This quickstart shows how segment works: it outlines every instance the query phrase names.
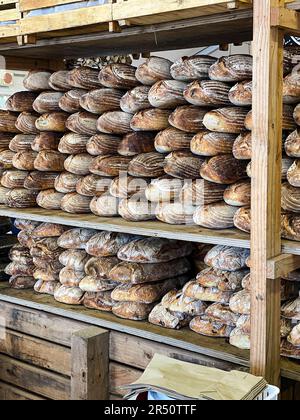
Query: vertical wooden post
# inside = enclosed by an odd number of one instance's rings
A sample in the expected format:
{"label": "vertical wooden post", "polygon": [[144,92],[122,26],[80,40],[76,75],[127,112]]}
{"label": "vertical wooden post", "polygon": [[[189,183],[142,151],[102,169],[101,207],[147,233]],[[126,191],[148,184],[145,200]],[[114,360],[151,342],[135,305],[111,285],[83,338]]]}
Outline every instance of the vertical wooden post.
{"label": "vertical wooden post", "polygon": [[283,85],[283,34],[277,27],[271,27],[271,8],[284,6],[284,0],[254,0],[254,35],[253,48],[254,62],[253,123],[252,192],[252,233],[251,237],[252,255],[252,287],[251,354],[251,370],[253,374],[265,377],[270,384],[279,385],[280,381],[280,279],[273,280],[267,279],[267,261],[281,253],[281,235],[280,231],[281,213],[281,175],[282,153],[282,95]]}
{"label": "vertical wooden post", "polygon": [[79,331],[72,336],[71,352],[72,358],[71,389],[71,400],[108,400],[109,396],[109,332],[100,328],[92,327]]}

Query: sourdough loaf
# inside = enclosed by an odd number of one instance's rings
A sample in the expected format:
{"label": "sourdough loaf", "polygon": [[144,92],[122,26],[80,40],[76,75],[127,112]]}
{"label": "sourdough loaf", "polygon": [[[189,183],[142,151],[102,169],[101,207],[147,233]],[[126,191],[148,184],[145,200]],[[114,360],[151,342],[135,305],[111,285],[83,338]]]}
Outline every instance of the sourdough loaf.
{"label": "sourdough loaf", "polygon": [[105,113],[98,119],[97,124],[97,128],[101,133],[112,134],[120,135],[129,133],[131,130],[130,124],[133,116],[134,115],[120,111],[109,112]]}
{"label": "sourdough loaf", "polygon": [[30,230],[22,230],[18,235],[17,237],[20,244],[25,247],[30,248],[35,245],[35,240],[32,238]]}
{"label": "sourdough loaf", "polygon": [[14,167],[19,170],[30,171],[34,170],[35,168],[34,162],[38,155],[36,152],[30,151],[21,151],[23,152],[16,153],[13,158],[12,162]]}
{"label": "sourdough loaf", "polygon": [[203,119],[203,123],[206,128],[211,131],[227,133],[238,134],[244,130],[245,122],[248,112],[247,108],[239,107],[228,107],[224,108],[221,108],[207,112]]}
{"label": "sourdough loaf", "polygon": [[66,212],[68,213],[75,214],[86,214],[91,213],[90,206],[91,198],[89,197],[84,196],[77,193],[69,193],[64,196],[61,201],[61,209]]}
{"label": "sourdough loaf", "polygon": [[28,175],[28,172],[24,171],[12,170],[8,170],[3,173],[1,180],[1,185],[7,189],[22,188],[24,187],[24,182]]}
{"label": "sourdough loaf", "polygon": [[91,257],[84,251],[86,250],[67,250],[63,252],[62,252],[59,257],[59,261],[63,266],[72,268],[75,271],[84,271],[85,266]]}
{"label": "sourdough loaf", "polygon": [[284,103],[289,104],[298,104],[300,101],[300,77],[299,66],[296,66],[293,70],[291,74],[287,75],[284,79],[283,86],[283,97]]}
{"label": "sourdough loaf", "polygon": [[96,115],[89,113],[85,111],[82,111],[69,116],[66,122],[66,128],[71,131],[75,133],[84,135],[89,136],[91,136],[97,133],[97,119],[98,119]]}
{"label": "sourdough loaf", "polygon": [[300,158],[300,130],[296,129],[298,130],[293,131],[287,138],[285,142],[285,150],[287,155],[291,157]]}
{"label": "sourdough loaf", "polygon": [[33,288],[35,284],[35,280],[33,277],[25,276],[19,276],[15,277],[11,277],[9,281],[9,285],[12,289],[21,290],[31,289]]}
{"label": "sourdough loaf", "polygon": [[83,301],[84,297],[84,293],[80,288],[76,287],[71,287],[61,286],[56,289],[54,295],[55,300],[59,302],[64,304],[75,305],[81,305]]}
{"label": "sourdough loaf", "polygon": [[300,213],[300,189],[296,187],[294,187],[288,183],[284,183],[282,184],[281,205],[282,209],[288,212]]}
{"label": "sourdough loaf", "polygon": [[169,110],[154,108],[145,110],[141,111],[135,114],[132,119],[130,125],[132,130],[137,131],[160,131],[165,129],[169,127],[169,118],[172,112]]}
{"label": "sourdough loaf", "polygon": [[[295,130],[296,127],[295,120],[297,124],[297,113],[296,109],[293,116],[294,107],[289,105],[284,104],[283,109],[282,126],[283,130],[287,130],[290,131]],[[252,111],[250,111],[247,116],[245,120],[245,126],[250,132],[253,128],[253,115]],[[300,124],[300,120],[299,118],[299,122]]]}
{"label": "sourdough loaf", "polygon": [[87,111],[94,114],[99,115],[106,112],[112,111],[116,111],[120,109],[120,101],[124,94],[124,92],[120,90],[114,89],[96,89],[98,90],[93,90],[87,93],[80,98],[80,106]]}
{"label": "sourdough loaf", "polygon": [[186,103],[183,93],[187,86],[186,83],[178,81],[172,80],[164,80],[158,82],[150,89],[148,97],[151,106],[156,108],[167,109],[171,109],[177,106],[182,105]]}
{"label": "sourdough loaf", "polygon": [[197,206],[201,206],[218,202],[222,201],[224,193],[226,186],[224,185],[216,184],[202,179],[198,179],[191,182],[187,182],[182,190],[180,194],[180,200],[182,203],[189,204]]}
{"label": "sourdough loaf", "polygon": [[69,90],[73,87],[67,81],[69,71],[65,70],[61,70],[54,73],[50,76],[49,83],[50,88],[57,91],[61,91],[64,92]]}
{"label": "sourdough loaf", "polygon": [[138,86],[125,94],[121,99],[119,106],[121,107],[122,111],[130,114],[134,114],[142,110],[152,108],[150,103],[148,97],[150,91],[150,87],[144,86]]}
{"label": "sourdough loaf", "polygon": [[16,189],[9,191],[6,196],[6,203],[9,207],[16,208],[25,208],[36,207],[37,201],[37,192],[32,190],[22,189]]}
{"label": "sourdough loaf", "polygon": [[283,214],[281,218],[281,230],[282,238],[290,240],[300,241],[300,218],[298,215],[294,214]]}
{"label": "sourdough loaf", "polygon": [[167,309],[173,313],[184,313],[190,316],[199,316],[204,314],[207,308],[207,304],[199,300],[190,298],[184,295],[184,293],[175,289],[164,296],[162,300],[162,306]]}
{"label": "sourdough loaf", "polygon": [[82,178],[77,182],[76,187],[76,191],[77,193],[87,197],[92,197],[96,196],[98,197],[109,191],[111,186],[112,180],[108,178],[103,178],[99,176],[95,175],[92,174]]}
{"label": "sourdough loaf", "polygon": [[64,164],[67,156],[62,154],[57,151],[51,150],[46,150],[39,153],[38,154],[34,162],[34,168],[39,171],[46,172],[50,171],[51,172],[60,172],[64,170]]}
{"label": "sourdough loaf", "polygon": [[7,205],[7,201],[8,195],[12,190],[10,188],[6,188],[1,186],[0,189],[0,204],[2,204]]}
{"label": "sourdough loaf", "polygon": [[88,92],[86,90],[78,89],[74,89],[67,92],[60,98],[59,103],[59,108],[64,111],[68,113],[75,113],[80,111],[81,109],[80,102],[81,98]]}
{"label": "sourdough loaf", "polygon": [[33,111],[33,104],[38,95],[38,94],[34,92],[24,91],[20,91],[22,92],[17,92],[10,96],[6,102],[5,108],[9,111],[18,112],[29,112]]}
{"label": "sourdough loaf", "polygon": [[232,56],[222,57],[214,64],[210,67],[209,74],[210,79],[219,81],[228,82],[237,82],[252,79],[253,65],[253,60],[252,56],[248,55],[230,55]]}
{"label": "sourdough loaf", "polygon": [[61,136],[59,133],[43,132],[36,136],[31,146],[33,151],[38,152],[44,151],[47,150],[57,150],[60,140]]}
{"label": "sourdough loaf", "polygon": [[117,151],[121,156],[132,157],[141,154],[146,153],[155,152],[154,140],[155,136],[154,133],[148,132],[133,132],[124,136],[123,140],[119,144]]}
{"label": "sourdough loaf", "polygon": [[23,81],[24,88],[30,91],[40,91],[49,90],[50,86],[49,84],[49,80],[52,74],[52,72],[48,70],[42,70],[44,69],[39,70],[38,69],[34,70],[30,70],[27,75]]}
{"label": "sourdough loaf", "polygon": [[85,275],[84,271],[76,271],[69,267],[65,267],[60,271],[59,278],[60,282],[63,286],[72,287],[79,287],[79,285],[81,281],[85,276]]}
{"label": "sourdough loaf", "polygon": [[115,315],[121,318],[136,321],[140,321],[147,320],[149,315],[152,310],[154,306],[153,304],[149,305],[149,304],[138,303],[132,302],[119,302],[114,306],[112,310],[114,315]]}
{"label": "sourdough loaf", "polygon": [[38,134],[39,130],[39,126],[36,126],[36,122],[38,121],[38,114],[26,112],[22,112],[18,117],[16,122],[15,125],[17,129],[17,131],[19,131],[25,134]]}
{"label": "sourdough loaf", "polygon": [[183,180],[167,177],[160,177],[162,178],[153,179],[145,191],[145,194],[148,201],[156,203],[161,203],[165,202],[169,203],[174,201],[178,199],[181,193],[184,184]]}
{"label": "sourdough loaf", "polygon": [[47,132],[55,132],[64,133],[66,130],[66,125],[69,115],[69,114],[62,112],[54,112],[49,114],[45,114],[39,117],[36,121],[35,125],[37,130],[42,132],[46,131]]}
{"label": "sourdough loaf", "polygon": [[[1,150],[5,150],[9,148],[9,145],[11,141],[12,141],[15,136],[15,134],[8,133],[4,133],[0,131],[0,148]],[[1,111],[0,113],[0,120],[1,120]],[[0,121],[0,125],[1,125],[1,121]],[[1,127],[0,129],[1,131]]]}
{"label": "sourdough loaf", "polygon": [[164,167],[164,172],[169,175],[176,178],[189,179],[195,179],[200,178],[200,169],[204,163],[204,159],[202,159],[188,151],[178,151],[172,153],[165,158]]}
{"label": "sourdough loaf", "polygon": [[112,280],[116,281],[110,274],[113,269],[117,266],[120,261],[116,256],[112,256],[114,257],[91,257],[87,263],[86,264],[84,270],[87,276],[93,277],[98,279],[107,280]]}
{"label": "sourdough loaf", "polygon": [[246,206],[250,206],[251,202],[251,182],[249,181],[241,181],[231,185],[225,190],[224,195],[224,200],[228,205],[240,207]]}
{"label": "sourdough loaf", "polygon": [[236,159],[243,160],[250,160],[252,157],[252,133],[248,132],[246,134],[246,132],[239,135],[236,139],[233,146],[233,154]]}
{"label": "sourdough loaf", "polygon": [[91,276],[85,276],[81,281],[79,285],[80,289],[88,293],[99,293],[110,292],[111,295],[111,292],[120,284],[108,279],[103,279]]}
{"label": "sourdough loaf", "polygon": [[39,227],[40,222],[38,222],[22,219],[16,219],[14,223],[14,225],[18,230],[22,231],[26,231],[30,232],[34,230],[38,225]]}
{"label": "sourdough loaf", "polygon": [[250,255],[250,251],[246,249],[230,247],[226,246],[219,245],[211,249],[208,253],[205,258],[205,263],[210,267],[214,268],[218,270],[222,270],[234,272],[245,268],[247,259]]}
{"label": "sourdough loaf", "polygon": [[217,338],[229,338],[232,332],[234,327],[233,327],[211,319],[205,316],[201,317],[197,317],[192,320],[190,324],[190,329],[198,334],[210,337]]}
{"label": "sourdough loaf", "polygon": [[187,86],[184,92],[184,96],[187,101],[191,104],[197,106],[225,106],[230,104],[228,97],[231,86],[225,83],[214,81],[206,80],[198,81],[198,80]]}
{"label": "sourdough loaf", "polygon": [[237,322],[239,318],[239,314],[234,314],[227,305],[219,304],[221,303],[215,303],[217,304],[210,305],[207,309],[205,313],[205,314],[208,318],[229,326],[234,327],[235,327]]}
{"label": "sourdough loaf", "polygon": [[251,232],[251,209],[246,207],[245,209],[244,207],[239,209],[236,213],[234,217],[234,226],[238,229],[244,232],[249,233]]}
{"label": "sourdough loaf", "polygon": [[40,225],[35,228],[32,232],[32,236],[35,238],[43,238],[60,237],[68,228],[65,226],[57,224],[47,223],[41,223]]}
{"label": "sourdough loaf", "polygon": [[192,282],[187,283],[183,289],[184,295],[188,297],[193,299],[197,299],[206,302],[215,302],[224,304],[228,304],[230,299],[232,295],[232,292],[223,292],[216,288],[206,288],[202,287],[199,283],[195,281],[190,281]]}
{"label": "sourdough loaf", "polygon": [[235,328],[230,335],[230,339],[229,341],[231,345],[240,349],[245,350],[250,350],[251,346],[250,333],[245,332],[244,330],[239,328]]}
{"label": "sourdough loaf", "polygon": [[213,182],[220,184],[233,184],[245,178],[246,178],[246,163],[243,162],[236,159],[231,155],[227,155],[217,156],[210,159],[203,163],[200,169],[200,176],[208,181]]}
{"label": "sourdough loaf", "polygon": [[143,193],[141,195],[137,194],[135,196],[128,199],[124,199],[120,201],[118,211],[121,217],[128,221],[137,222],[142,221],[155,220],[155,206],[151,203],[148,202]]}
{"label": "sourdough loaf", "polygon": [[229,304],[231,311],[237,314],[246,315],[250,315],[251,309],[251,295],[248,291],[244,290],[242,290],[231,297]]}
{"label": "sourdough loaf", "polygon": [[198,207],[188,204],[178,203],[162,203],[157,206],[155,213],[157,219],[165,223],[176,225],[195,225],[194,218],[193,219],[194,214]]}
{"label": "sourdough loaf", "polygon": [[105,292],[93,293],[87,292],[89,293],[85,293],[83,304],[86,308],[91,309],[98,310],[106,312],[112,312],[112,309],[115,304],[115,303],[111,298],[111,292]]}
{"label": "sourdough loaf", "polygon": [[297,159],[292,165],[289,169],[287,173],[287,179],[290,185],[291,185],[294,187],[300,187],[300,160]]}
{"label": "sourdough loaf", "polygon": [[164,175],[164,156],[159,153],[151,152],[153,153],[147,153],[141,154],[131,160],[128,167],[128,172],[131,176],[138,177],[145,177],[145,178],[149,177],[153,178],[158,177]]}
{"label": "sourdough loaf", "polygon": [[[287,179],[287,175],[289,170],[293,164],[293,159],[283,156],[282,161],[282,165],[281,170],[282,172],[281,177],[282,175],[282,180],[286,180]],[[249,162],[248,166],[247,167],[247,174],[250,179],[252,176],[252,162]]]}
{"label": "sourdough loaf", "polygon": [[24,188],[31,190],[35,190],[39,191],[43,190],[52,189],[54,188],[55,182],[57,175],[57,173],[53,172],[48,172],[32,171],[34,172],[30,172],[24,181]]}
{"label": "sourdough loaf", "polygon": [[136,68],[133,66],[125,64],[112,64],[106,66],[100,71],[99,78],[100,83],[104,86],[110,88],[117,88],[127,90],[135,87],[139,85],[139,83],[135,76]]}
{"label": "sourdough loaf", "polygon": [[252,81],[245,81],[237,84],[233,87],[232,88],[229,93],[229,99],[232,104],[238,106],[251,106],[252,104],[252,92],[253,86]]}
{"label": "sourdough loaf", "polygon": [[122,233],[106,232],[98,232],[87,242],[86,247],[86,251],[89,255],[97,257],[109,257],[116,256],[121,248],[134,240],[136,237],[132,235]]}
{"label": "sourdough loaf", "polygon": [[191,142],[193,138],[193,134],[191,133],[184,132],[180,130],[173,127],[171,127],[164,130],[157,134],[155,138],[155,148],[157,152],[162,153],[169,153],[175,151],[183,150],[185,149],[190,150]]}
{"label": "sourdough loaf", "polygon": [[196,55],[189,57],[184,57],[175,62],[171,67],[171,74],[174,79],[187,82],[194,80],[199,80],[208,79],[208,75],[210,67],[216,62],[216,58],[206,55]]}
{"label": "sourdough loaf", "polygon": [[70,155],[64,162],[64,169],[72,174],[84,176],[88,175],[90,172],[89,168],[93,163],[93,157],[86,153],[80,153],[82,154]]}
{"label": "sourdough loaf", "polygon": [[163,80],[167,80],[171,79],[171,71],[170,71],[172,64],[170,60],[160,57],[152,56],[149,58],[137,68],[135,75],[138,81],[144,85],[151,86],[157,82]]}
{"label": "sourdough loaf", "polygon": [[67,76],[67,83],[71,86],[75,88],[90,90],[99,88],[101,85],[98,78],[99,72],[98,70],[83,66],[82,67],[76,68],[70,71]]}
{"label": "sourdough loaf", "polygon": [[25,247],[18,243],[11,248],[9,252],[9,259],[13,262],[15,262],[21,264],[26,265],[27,263],[32,264],[33,262],[29,249]]}
{"label": "sourdough loaf", "polygon": [[50,210],[60,210],[61,208],[61,204],[63,197],[64,199],[64,194],[58,192],[53,189],[47,189],[49,190],[44,190],[39,193],[36,200],[38,205],[39,206],[45,209]]}
{"label": "sourdough loaf", "polygon": [[144,193],[150,181],[149,179],[139,178],[129,176],[121,176],[114,179],[111,183],[109,190],[110,194],[115,197],[121,199],[131,198],[130,197],[136,194]]}
{"label": "sourdough loaf", "polygon": [[148,321],[152,324],[156,325],[160,327],[171,329],[178,330],[184,327],[188,326],[192,318],[191,316],[185,313],[175,312],[170,311],[161,304],[157,304],[154,308],[150,313]]}
{"label": "sourdough loaf", "polygon": [[80,175],[76,175],[68,172],[62,172],[61,174],[56,177],[54,186],[56,191],[60,192],[61,193],[68,194],[66,193],[76,192],[76,187],[78,182],[81,178],[81,176]]}
{"label": "sourdough loaf", "polygon": [[17,134],[11,141],[9,145],[9,149],[14,152],[28,151],[32,151],[32,144],[35,139],[35,135]]}
{"label": "sourdough loaf", "polygon": [[16,125],[16,124],[18,120],[18,114],[16,113],[11,112],[2,110],[0,110],[0,132],[3,133],[18,133],[21,131]]}
{"label": "sourdough loaf", "polygon": [[116,135],[102,134],[97,134],[88,140],[86,145],[86,149],[89,154],[93,156],[101,156],[114,155],[118,154],[118,149],[121,143],[122,138]]}
{"label": "sourdough loaf", "polygon": [[89,171],[95,175],[113,177],[119,176],[120,172],[127,172],[131,160],[132,159],[128,157],[116,156],[99,156],[93,159],[90,155],[91,161],[89,167]]}
{"label": "sourdough loaf", "polygon": [[61,110],[59,104],[60,100],[63,96],[63,93],[59,92],[56,92],[50,91],[48,92],[44,92],[39,95],[36,99],[33,104],[33,108],[37,113],[42,114],[46,113],[57,112]]}
{"label": "sourdough loaf", "polygon": [[233,272],[215,269],[211,267],[209,267],[200,272],[197,276],[197,281],[202,287],[207,288],[216,288],[224,292],[234,292],[239,291],[242,287],[242,282],[247,274],[249,270],[243,269]]}
{"label": "sourdough loaf", "polygon": [[87,143],[90,137],[85,135],[72,133],[69,133],[64,135],[61,139],[59,144],[58,147],[59,152],[65,154],[74,154],[86,153],[86,149]]}
{"label": "sourdough loaf", "polygon": [[7,275],[15,277],[23,276],[27,277],[28,276],[32,277],[35,269],[33,262],[26,262],[26,264],[24,264],[17,262],[11,262],[4,270]]}
{"label": "sourdough loaf", "polygon": [[119,215],[119,207],[120,201],[118,198],[114,197],[108,193],[106,193],[102,195],[103,196],[93,198],[90,204],[90,206],[91,212],[100,217],[114,217]]}
{"label": "sourdough loaf", "polygon": [[170,125],[178,129],[188,133],[196,133],[203,129],[204,129],[203,121],[205,116],[207,112],[207,109],[193,106],[180,106],[170,115],[169,120]]}
{"label": "sourdough loaf", "polygon": [[288,337],[288,342],[290,343],[294,346],[299,348],[300,350],[300,322],[299,324],[295,326]]}
{"label": "sourdough loaf", "polygon": [[232,153],[233,147],[236,137],[234,134],[226,133],[219,133],[202,130],[194,136],[191,142],[190,148],[193,153],[197,155],[208,156],[208,157],[213,156],[224,155]]}
{"label": "sourdough loaf", "polygon": [[62,248],[72,250],[85,250],[86,243],[97,233],[97,231],[89,229],[85,229],[75,228],[77,229],[72,229],[64,233],[58,240],[58,245]]}
{"label": "sourdough loaf", "polygon": [[54,296],[55,290],[59,287],[59,283],[57,282],[52,282],[44,281],[41,279],[35,283],[34,288],[35,292],[40,294],[44,294],[52,296]]}
{"label": "sourdough loaf", "polygon": [[284,304],[283,305],[281,309],[281,313],[283,317],[297,321],[300,321],[300,297],[297,297],[299,298],[290,301]]}

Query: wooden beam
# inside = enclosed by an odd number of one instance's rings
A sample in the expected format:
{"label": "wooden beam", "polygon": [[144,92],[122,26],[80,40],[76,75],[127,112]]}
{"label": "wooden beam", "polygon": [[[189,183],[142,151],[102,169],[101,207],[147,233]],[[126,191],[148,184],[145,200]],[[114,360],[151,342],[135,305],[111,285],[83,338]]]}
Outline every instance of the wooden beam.
{"label": "wooden beam", "polygon": [[287,33],[291,35],[300,35],[300,13],[296,11],[283,8],[273,8],[271,16],[271,23],[272,27],[277,27],[283,30]]}
{"label": "wooden beam", "polygon": [[251,320],[251,372],[256,375],[265,377],[270,384],[276,385],[280,384],[280,279],[268,280],[267,261],[281,254],[281,201],[282,123],[283,59],[283,31],[271,26],[272,7],[284,7],[284,0],[254,0],[254,38],[253,42],[254,70],[253,79],[254,83],[253,102],[253,150],[252,163],[253,167],[252,186],[252,214],[251,255],[252,265],[251,274],[252,282],[251,305],[252,309]]}
{"label": "wooden beam", "polygon": [[72,357],[71,393],[71,400],[107,400],[109,396],[109,332],[100,328],[92,327],[78,332],[73,335],[71,351]]}
{"label": "wooden beam", "polygon": [[300,257],[290,254],[282,254],[272,259],[267,262],[267,277],[270,279],[276,279],[280,277],[285,277],[293,271],[300,269]]}

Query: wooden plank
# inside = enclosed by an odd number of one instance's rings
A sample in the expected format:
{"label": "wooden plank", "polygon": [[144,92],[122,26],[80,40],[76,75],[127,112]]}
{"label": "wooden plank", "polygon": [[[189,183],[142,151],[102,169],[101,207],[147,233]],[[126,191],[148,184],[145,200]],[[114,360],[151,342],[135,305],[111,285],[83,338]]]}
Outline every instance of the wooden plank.
{"label": "wooden plank", "polygon": [[80,2],[84,0],[39,0],[38,3],[34,0],[19,0],[20,7],[20,11],[24,12],[25,11],[29,11],[44,8],[73,3]]}
{"label": "wooden plank", "polygon": [[286,32],[291,35],[298,35],[300,32],[300,13],[293,10],[291,10],[280,8],[274,8],[273,10],[272,8],[271,21],[271,25],[274,27],[278,27],[282,29]]}
{"label": "wooden plank", "polygon": [[282,254],[272,259],[267,262],[267,279],[277,279],[281,277],[286,277],[290,273],[299,269],[300,267],[300,257],[290,254]]}
{"label": "wooden plank", "polygon": [[17,359],[35,366],[50,370],[67,376],[71,376],[71,351],[65,347],[60,346],[51,342],[32,337],[30,336],[7,329],[0,328],[0,352]]}
{"label": "wooden plank", "polygon": [[49,315],[48,313],[35,310],[13,304],[7,303],[0,301],[0,327],[5,327],[12,330],[58,344],[69,347],[71,347],[71,340],[72,334],[84,328],[85,324],[73,321],[52,315]]}
{"label": "wooden plank", "polygon": [[27,390],[27,391],[55,400],[69,400],[70,396],[70,380],[61,376],[36,367],[31,366],[7,356],[0,354],[0,380]]}
{"label": "wooden plank", "polygon": [[0,381],[0,400],[5,401],[41,401],[46,399],[38,396],[16,387],[5,383]]}
{"label": "wooden plank", "polygon": [[138,380],[142,376],[143,371],[130,367],[115,363],[110,363],[109,369],[110,373],[109,372],[110,382],[110,390],[111,394],[118,396],[125,396],[128,392],[119,388],[122,386],[130,384]]}
{"label": "wooden plank", "polygon": [[252,310],[251,335],[251,372],[256,375],[264,376],[270,384],[278,385],[280,380],[280,279],[269,281],[267,277],[267,261],[281,253],[281,193],[279,187],[281,183],[282,121],[283,61],[283,33],[276,28],[271,28],[271,8],[285,5],[283,0],[254,0],[254,32],[253,49],[254,61],[253,124],[253,152],[252,163],[253,167],[252,186],[252,232],[251,236],[252,246],[252,269],[251,274],[252,282],[251,305]]}
{"label": "wooden plank", "polygon": [[[62,60],[51,60],[39,58],[38,59],[22,58],[22,61],[19,57],[7,56],[5,58],[5,68],[12,70],[25,70],[29,71],[30,69],[41,68],[46,68],[54,71],[62,69],[65,69],[65,65]],[[1,27],[0,30],[1,32]]]}
{"label": "wooden plank", "polygon": [[71,400],[107,400],[109,396],[109,381],[108,377],[109,371],[109,332],[95,327],[91,327],[84,330],[79,331],[72,336],[72,364],[71,387]]}

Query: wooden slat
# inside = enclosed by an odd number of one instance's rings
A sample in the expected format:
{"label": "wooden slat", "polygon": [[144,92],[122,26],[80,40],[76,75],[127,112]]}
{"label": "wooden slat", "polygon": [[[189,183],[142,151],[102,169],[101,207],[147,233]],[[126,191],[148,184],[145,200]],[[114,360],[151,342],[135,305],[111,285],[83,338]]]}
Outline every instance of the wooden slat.
{"label": "wooden slat", "polygon": [[70,396],[70,381],[62,376],[58,375],[36,367],[31,366],[7,356],[0,354],[0,380],[27,390],[27,391],[55,400],[69,400]]}
{"label": "wooden slat", "polygon": [[81,2],[85,0],[39,0],[38,2],[35,0],[19,0],[20,7],[20,11],[24,12],[25,11],[29,11],[44,8],[57,6],[67,4]]}
{"label": "wooden slat", "polygon": [[45,400],[45,398],[37,396],[37,395],[30,393],[26,391],[0,381],[0,402],[1,400],[10,401],[38,401]]}
{"label": "wooden slat", "polygon": [[290,273],[299,269],[300,267],[300,257],[295,255],[287,254],[282,254],[272,259],[267,262],[267,277],[270,279],[275,279],[285,277]]}
{"label": "wooden slat", "polygon": [[134,382],[140,378],[143,372],[144,371],[130,367],[115,363],[110,363],[110,371],[109,375],[110,379],[110,390],[111,394],[118,396],[123,396],[127,394],[127,392],[119,388],[121,386],[130,384]]}
{"label": "wooden slat", "polygon": [[7,329],[0,328],[0,352],[17,359],[35,366],[50,370],[67,376],[71,376],[71,353],[69,349],[58,345],[51,342],[39,339],[20,333]]}

